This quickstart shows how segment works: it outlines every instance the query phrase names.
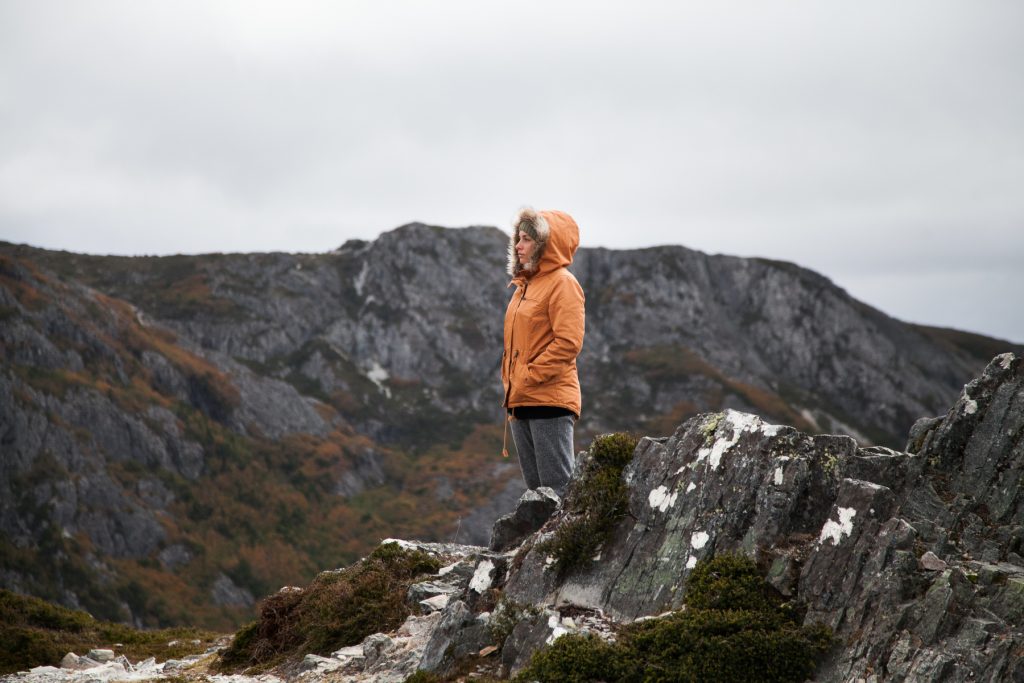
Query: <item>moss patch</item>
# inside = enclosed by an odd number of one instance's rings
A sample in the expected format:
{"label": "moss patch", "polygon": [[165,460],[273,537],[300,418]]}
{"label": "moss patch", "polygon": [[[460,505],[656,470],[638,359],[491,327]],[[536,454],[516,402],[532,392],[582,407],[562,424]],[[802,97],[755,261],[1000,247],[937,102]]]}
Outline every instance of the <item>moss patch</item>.
{"label": "moss patch", "polygon": [[766,683],[801,682],[812,676],[818,658],[832,645],[832,632],[825,626],[801,627],[795,610],[772,591],[749,559],[728,555],[699,563],[690,577],[684,609],[663,618],[643,621],[624,627],[616,643],[608,643],[595,636],[574,634],[560,638],[549,648],[535,654],[529,666],[518,675],[516,681],[586,681],[601,680],[618,683],[715,681],[719,683],[758,681]]}
{"label": "moss patch", "polygon": [[555,567],[560,575],[587,565],[597,550],[607,539],[616,524],[627,512],[628,490],[622,479],[622,471],[631,460],[637,443],[636,438],[624,433],[596,437],[590,449],[590,458],[580,476],[573,481],[566,499],[567,518],[556,530],[553,537],[539,546],[540,551],[549,553],[555,559]]}
{"label": "moss patch", "polygon": [[20,595],[0,588],[0,675],[45,665],[58,666],[63,656],[72,651],[83,655],[91,648],[113,649],[117,654],[126,656],[129,660],[138,661],[152,656],[164,660],[205,652],[218,636],[212,633],[190,628],[177,628],[154,631],[140,631],[121,624],[99,621],[86,613],[57,606],[37,598]]}
{"label": "moss patch", "polygon": [[441,565],[439,560],[423,552],[405,550],[393,542],[379,547],[368,557],[349,568],[321,574],[306,588],[280,592],[265,599],[261,605],[259,620],[245,627],[237,633],[232,643],[221,655],[217,666],[222,671],[236,671],[252,668],[265,669],[290,660],[296,660],[309,653],[327,655],[342,647],[356,644],[372,633],[392,631],[412,612],[404,602],[408,586],[420,575],[437,572]]}

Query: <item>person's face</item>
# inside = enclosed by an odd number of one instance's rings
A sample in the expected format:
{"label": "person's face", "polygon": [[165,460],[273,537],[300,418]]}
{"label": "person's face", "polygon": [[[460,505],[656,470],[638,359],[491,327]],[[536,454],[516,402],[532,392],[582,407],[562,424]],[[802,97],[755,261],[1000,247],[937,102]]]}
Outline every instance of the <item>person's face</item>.
{"label": "person's face", "polygon": [[526,265],[530,260],[533,255],[536,248],[536,242],[527,234],[523,232],[519,232],[517,241],[515,247],[519,260],[522,265]]}

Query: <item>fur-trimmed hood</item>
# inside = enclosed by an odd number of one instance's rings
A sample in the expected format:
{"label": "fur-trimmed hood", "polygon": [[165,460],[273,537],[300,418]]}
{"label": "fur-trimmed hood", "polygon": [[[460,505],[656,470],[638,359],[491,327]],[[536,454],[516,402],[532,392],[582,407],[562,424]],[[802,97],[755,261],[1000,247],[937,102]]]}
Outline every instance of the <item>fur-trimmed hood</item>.
{"label": "fur-trimmed hood", "polygon": [[[537,211],[530,207],[523,207],[513,219],[513,230],[509,245],[508,268],[507,273],[514,277],[526,277],[570,265],[579,244],[579,228],[574,219],[567,213],[560,211]],[[515,246],[521,232],[528,234],[538,243],[530,263],[524,265],[519,263]]]}

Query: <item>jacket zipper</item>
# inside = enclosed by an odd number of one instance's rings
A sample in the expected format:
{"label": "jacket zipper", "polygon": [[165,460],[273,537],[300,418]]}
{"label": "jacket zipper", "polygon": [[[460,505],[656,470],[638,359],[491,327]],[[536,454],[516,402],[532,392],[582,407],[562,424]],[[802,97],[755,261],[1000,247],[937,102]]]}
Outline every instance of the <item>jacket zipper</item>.
{"label": "jacket zipper", "polygon": [[[508,386],[502,406],[507,407],[510,395],[512,384],[512,367],[515,359],[519,354],[518,349],[508,358],[507,378],[508,376]],[[513,316],[513,321],[512,330],[510,334],[510,339],[509,350],[511,351],[514,344],[514,336],[515,322],[518,312],[520,306],[525,297],[528,285],[528,282],[523,284],[522,293],[520,299],[516,306]]]}

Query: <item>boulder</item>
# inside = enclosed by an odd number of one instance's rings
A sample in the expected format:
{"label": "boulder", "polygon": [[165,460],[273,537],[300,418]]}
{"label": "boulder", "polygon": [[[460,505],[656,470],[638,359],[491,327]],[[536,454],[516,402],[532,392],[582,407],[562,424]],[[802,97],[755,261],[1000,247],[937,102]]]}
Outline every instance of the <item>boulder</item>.
{"label": "boulder", "polygon": [[528,490],[521,496],[514,511],[499,518],[493,526],[489,547],[493,551],[505,551],[518,545],[528,536],[541,528],[558,506],[560,499],[554,491],[546,486],[541,488]]}

